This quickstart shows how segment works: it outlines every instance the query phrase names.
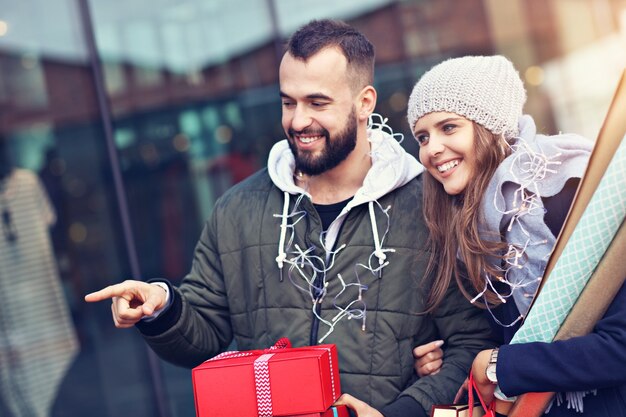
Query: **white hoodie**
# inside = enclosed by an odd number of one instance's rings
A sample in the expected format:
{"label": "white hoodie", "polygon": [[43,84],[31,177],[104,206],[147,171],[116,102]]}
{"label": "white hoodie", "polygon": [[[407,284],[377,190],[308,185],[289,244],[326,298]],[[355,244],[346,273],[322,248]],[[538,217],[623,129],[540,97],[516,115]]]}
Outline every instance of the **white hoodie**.
{"label": "white hoodie", "polygon": [[[351,209],[361,204],[369,203],[370,207],[370,217],[373,227],[375,244],[381,265],[385,255],[381,252],[381,243],[377,231],[373,205],[377,200],[392,191],[404,185],[424,171],[424,167],[400,145],[403,135],[399,133],[394,134],[392,130],[386,123],[387,119],[383,119],[380,115],[374,114],[369,118],[367,131],[372,161],[372,165],[365,178],[361,187],[326,231],[324,245],[327,250],[327,259],[329,254],[329,248],[333,248],[335,242],[342,223]],[[287,216],[289,195],[304,195],[311,198],[308,192],[294,183],[295,159],[286,139],[275,144],[271,150],[268,159],[268,172],[274,184],[285,193],[285,202],[282,217],[285,222]],[[284,257],[284,243],[286,228],[281,226],[281,238],[279,248],[279,257]]]}
{"label": "white hoodie", "polygon": [[[325,232],[319,237],[325,252],[324,266],[315,267],[307,248],[291,247],[292,237],[288,239],[289,219],[294,223],[302,219],[302,211],[298,209],[300,198],[312,198],[305,190],[294,183],[295,159],[286,139],[277,143],[271,149],[268,160],[268,172],[272,181],[284,194],[283,212],[274,216],[281,218],[280,235],[276,262],[281,271],[284,263],[288,263],[291,269],[296,270],[303,286],[291,281],[303,291],[310,293],[315,304],[326,296],[326,273],[334,263],[335,257],[346,245],[333,249],[341,226],[351,209],[362,204],[368,204],[374,248],[367,265],[354,261],[377,275],[388,265],[386,253],[396,251],[392,248],[382,248],[388,230],[380,236],[376,222],[375,203],[388,219],[388,208],[382,208],[377,200],[396,189],[406,184],[424,171],[424,167],[401,147],[402,134],[395,134],[380,115],[372,115],[369,120],[367,132],[369,142],[372,165],[365,177],[362,185]],[[332,332],[336,323],[344,317],[362,319],[365,327],[365,309],[361,310],[355,306],[361,302],[361,294],[364,288],[357,280],[346,285],[340,275],[344,288],[348,285],[358,285],[359,291],[358,297],[344,307],[336,306],[339,312],[330,322],[319,316],[314,306],[312,310],[319,320],[329,326],[329,330],[317,341],[321,343]],[[301,267],[307,263],[315,272],[311,275],[306,274]],[[294,208],[289,212],[289,202],[292,195],[297,196]],[[378,259],[378,265],[371,265],[373,255]],[[321,277],[321,283],[315,279]]]}

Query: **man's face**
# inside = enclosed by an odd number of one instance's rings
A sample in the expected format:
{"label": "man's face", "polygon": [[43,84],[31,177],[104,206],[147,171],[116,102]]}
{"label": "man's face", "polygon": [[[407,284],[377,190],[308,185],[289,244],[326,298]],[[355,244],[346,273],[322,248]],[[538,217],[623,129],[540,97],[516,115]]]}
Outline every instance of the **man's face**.
{"label": "man's face", "polygon": [[[296,131],[292,128],[288,128],[288,142],[296,161],[296,169],[307,175],[319,175],[339,165],[356,147],[357,131],[356,109],[354,107],[344,126],[343,130],[332,137],[328,130],[324,128],[306,128],[301,131]],[[323,146],[319,151],[315,151],[316,145],[310,145],[317,140],[323,142]]]}
{"label": "man's face", "polygon": [[346,159],[356,146],[358,126],[354,98],[347,75],[347,61],[338,48],[327,48],[310,57],[306,62],[295,58],[288,54],[284,56],[280,68],[280,84],[283,112],[282,123],[291,149],[296,159],[296,168],[308,175],[318,175],[334,168]]}

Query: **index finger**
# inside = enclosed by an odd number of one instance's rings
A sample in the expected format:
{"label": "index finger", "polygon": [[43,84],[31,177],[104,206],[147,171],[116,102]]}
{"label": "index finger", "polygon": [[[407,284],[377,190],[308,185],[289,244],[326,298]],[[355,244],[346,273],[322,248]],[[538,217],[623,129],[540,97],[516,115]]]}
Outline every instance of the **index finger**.
{"label": "index finger", "polygon": [[96,302],[112,298],[118,296],[122,296],[126,292],[124,284],[122,283],[108,286],[98,291],[87,294],[83,299],[87,302]]}
{"label": "index finger", "polygon": [[418,346],[413,350],[415,356],[417,357],[421,357],[428,353],[433,351],[437,349],[443,345],[444,341],[442,340],[437,340],[432,342]]}

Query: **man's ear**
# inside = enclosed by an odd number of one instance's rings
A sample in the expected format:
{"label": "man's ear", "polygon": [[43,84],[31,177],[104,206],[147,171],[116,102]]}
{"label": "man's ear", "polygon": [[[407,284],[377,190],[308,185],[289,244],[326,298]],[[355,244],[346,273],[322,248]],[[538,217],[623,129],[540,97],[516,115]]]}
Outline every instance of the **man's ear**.
{"label": "man's ear", "polygon": [[377,93],[374,87],[370,85],[368,85],[361,90],[357,97],[357,104],[356,102],[357,110],[357,116],[360,121],[367,120],[374,110],[376,105]]}

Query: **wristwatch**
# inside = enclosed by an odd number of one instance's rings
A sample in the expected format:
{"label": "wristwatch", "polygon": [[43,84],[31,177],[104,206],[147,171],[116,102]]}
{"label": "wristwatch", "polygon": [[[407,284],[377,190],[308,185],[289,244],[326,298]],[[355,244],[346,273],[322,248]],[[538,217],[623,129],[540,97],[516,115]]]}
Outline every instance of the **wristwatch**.
{"label": "wristwatch", "polygon": [[498,354],[498,348],[494,348],[491,353],[489,362],[485,370],[486,378],[493,384],[498,384],[497,378],[496,369]]}

